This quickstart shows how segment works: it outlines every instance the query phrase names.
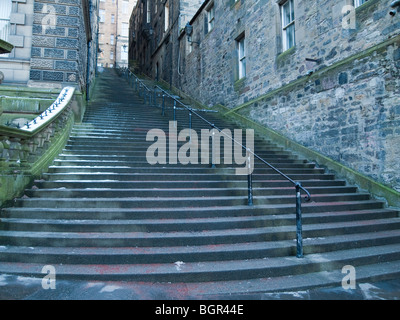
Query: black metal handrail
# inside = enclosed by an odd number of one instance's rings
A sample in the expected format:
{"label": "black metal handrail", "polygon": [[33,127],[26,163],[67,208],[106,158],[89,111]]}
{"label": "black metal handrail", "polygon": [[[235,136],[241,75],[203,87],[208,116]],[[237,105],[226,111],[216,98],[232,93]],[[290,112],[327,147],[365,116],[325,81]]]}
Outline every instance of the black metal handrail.
{"label": "black metal handrail", "polygon": [[[176,121],[176,116],[177,104],[183,106],[189,113],[189,129],[192,129],[192,115],[195,115],[213,129],[215,129],[230,139],[246,151],[246,156],[252,155],[284,178],[294,185],[296,194],[296,256],[299,258],[303,257],[302,223],[301,196],[301,191],[305,192],[305,201],[311,201],[311,196],[308,190],[302,186],[300,182],[295,181],[288,176],[253,152],[252,150],[225,133],[225,132],[196,112],[196,110],[184,104],[173,96],[168,93],[167,91],[156,85],[154,89],[160,90],[163,93],[162,98],[162,114],[165,115],[165,97],[168,97],[173,100],[173,120]],[[151,96],[153,96],[153,104],[156,105],[156,90],[152,94],[150,89],[135,75],[130,70],[126,69],[122,71],[127,74],[129,84],[131,75],[135,78],[135,82],[142,85],[138,87],[136,84],[136,90],[139,91],[141,86],[147,91],[144,95],[145,104],[146,102],[147,94],[151,104]],[[253,194],[252,179],[253,171],[249,166],[248,181],[248,205],[253,206]],[[212,155],[212,167],[215,167],[214,158]],[[141,96],[140,91],[138,96]],[[212,150],[215,148],[212,145]]]}

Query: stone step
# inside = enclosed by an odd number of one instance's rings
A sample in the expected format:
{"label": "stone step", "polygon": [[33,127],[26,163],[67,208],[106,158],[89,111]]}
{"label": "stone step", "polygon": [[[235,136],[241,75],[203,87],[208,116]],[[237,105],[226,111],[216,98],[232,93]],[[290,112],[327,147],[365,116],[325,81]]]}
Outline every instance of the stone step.
{"label": "stone step", "polygon": [[[47,197],[41,198],[30,198],[16,199],[15,206],[25,207],[58,208],[151,208],[166,208],[210,206],[215,205],[224,206],[247,205],[247,196],[242,196],[185,197],[120,197],[116,199],[108,198],[51,198]],[[318,194],[312,196],[312,202],[350,201],[360,201],[369,200],[370,196],[368,193],[342,193],[338,194]],[[276,204],[291,203],[295,201],[295,195],[281,195],[263,196],[255,195],[253,200],[255,205]]]}
{"label": "stone step", "polygon": [[[155,264],[118,264],[112,265],[106,264],[96,265],[90,264],[86,265],[54,264],[57,273],[57,279],[111,280],[176,282],[178,278],[180,282],[202,282],[255,279],[259,278],[264,279],[271,277],[275,278],[324,271],[341,270],[343,266],[350,264],[356,268],[370,264],[400,261],[399,245],[385,245],[367,248],[360,248],[348,250],[342,250],[321,254],[309,255],[304,259],[289,258],[283,259],[279,257],[258,259],[220,261],[191,262],[176,261],[175,263]],[[43,278],[43,263],[22,263],[5,262],[0,265],[0,273],[10,274],[17,274],[23,276],[34,276]]]}
{"label": "stone step", "polygon": [[[92,215],[90,219],[62,219],[59,214],[55,219],[49,212],[47,218],[43,219],[33,217],[23,218],[2,218],[2,224],[1,229],[7,231],[23,231],[28,230],[34,232],[177,232],[185,229],[195,232],[210,230],[217,230],[270,227],[293,226],[293,214],[245,216],[210,217],[204,218],[192,217],[189,215],[183,218],[174,218],[173,215],[160,221],[156,219],[136,219],[138,218],[129,219],[129,216],[111,221],[96,218],[96,215]],[[363,211],[342,213],[304,214],[304,225],[349,222],[364,220],[369,221],[387,219],[391,219],[397,223],[399,219],[393,211],[373,210]]]}
{"label": "stone step", "polygon": [[[71,172],[67,173],[47,173],[42,176],[49,181],[60,180],[106,180],[129,181],[200,181],[216,181],[238,179],[247,179],[247,176],[241,176],[225,175],[225,177],[215,174],[180,174],[174,173],[170,174],[146,173],[142,174],[128,173],[110,173],[96,172],[88,173]],[[290,177],[296,181],[309,180],[334,180],[334,174],[294,174]],[[265,181],[272,180],[278,180],[282,178],[279,174],[272,174],[253,174],[253,181],[257,181],[261,180]]]}
{"label": "stone step", "polygon": [[[54,167],[71,166],[121,166],[136,167],[140,170],[149,168],[146,166],[140,167],[141,162],[134,161],[118,160],[120,159],[110,160],[112,159],[107,160],[91,159],[93,160],[85,159],[69,159],[69,157],[60,157],[61,159],[54,159]],[[311,169],[316,167],[315,163],[309,162],[304,162],[300,161],[298,162],[286,163],[274,162],[270,162],[273,166],[279,169],[282,168],[309,168]],[[195,166],[197,167],[182,165],[178,166],[168,165],[168,169],[186,168],[193,172],[207,168],[209,168],[209,165],[203,165],[203,168],[201,165]],[[164,170],[165,165],[157,164],[158,166],[152,164],[152,168],[156,171],[160,170]],[[261,168],[267,168],[264,164],[260,163],[256,163],[254,167]]]}
{"label": "stone step", "polygon": [[[237,260],[244,259],[258,259],[292,255],[295,251],[295,245],[292,240],[283,240],[285,241],[267,242],[224,244],[211,246],[184,246],[162,247],[68,247],[42,247],[4,246],[0,247],[0,258],[11,262],[28,263],[32,261],[45,264],[51,262],[59,264],[121,264],[164,263],[173,263],[177,261],[193,262]],[[326,237],[322,239],[311,238],[305,239],[305,245],[304,249],[306,254],[313,254],[338,250],[361,248],[369,246],[376,246],[394,244],[400,240],[400,233],[397,229],[392,231],[377,232],[372,236],[368,233]]]}
{"label": "stone step", "polygon": [[[74,231],[75,227],[67,232],[59,231],[39,231],[28,231],[0,230],[0,242],[5,245],[32,246],[103,247],[136,247],[166,247],[178,245],[183,246],[213,245],[248,242],[294,240],[296,236],[295,226],[277,226],[275,227],[262,227],[227,229],[216,229],[196,231],[172,231],[168,232],[164,231],[152,232],[136,228],[131,229],[127,226],[127,231],[115,231],[103,232],[98,230],[89,232]],[[357,221],[314,224],[305,225],[303,229],[303,239],[360,233],[371,233],[398,229],[400,225],[400,218],[366,220],[361,224]],[[73,225],[70,220],[68,224]]]}
{"label": "stone step", "polygon": [[[113,189],[109,188],[90,187],[82,189],[71,189],[63,188],[26,190],[25,195],[29,197],[42,198],[42,197],[51,198],[112,198],[117,199],[123,197],[194,197],[200,193],[204,197],[242,196],[246,197],[248,192],[247,187],[241,188],[236,187],[232,188],[227,187],[223,188],[195,188],[191,189],[185,188],[152,189],[154,188],[140,189],[118,188]],[[356,192],[357,188],[349,186],[341,186],[337,187],[309,187],[308,189],[313,195],[320,194],[327,194],[352,193]],[[272,188],[253,188],[254,195],[261,195],[265,196],[278,195],[294,195],[294,187],[289,187],[279,188],[276,187]]]}
{"label": "stone step", "polygon": [[[105,173],[111,172],[112,173],[130,173],[134,172],[138,174],[152,173],[157,172],[157,169],[153,170],[153,166],[143,167],[117,166],[96,166],[50,166],[48,172],[51,173],[68,173],[72,172],[77,173],[81,172],[86,173],[100,172]],[[213,174],[213,170],[218,175],[224,174],[225,175],[235,175],[235,168],[231,168],[227,167],[223,168],[218,168],[218,172],[206,165],[202,168],[191,169],[189,166],[175,167],[176,168],[167,166],[158,171],[161,174],[181,173],[209,174]],[[317,168],[281,168],[282,172],[288,175],[297,174],[324,174],[325,170]],[[254,170],[254,175],[259,174],[263,174],[274,173],[274,170],[268,167],[259,167]],[[239,168],[243,167],[243,165],[237,167]]]}
{"label": "stone step", "polygon": [[[279,205],[238,206],[231,207],[225,206],[174,208],[174,211],[167,208],[46,208],[20,207],[4,208],[1,215],[6,218],[63,219],[73,219],[77,220],[84,219],[107,219],[111,220],[124,219],[135,220],[146,219],[183,219],[190,217],[198,219],[203,218],[256,216],[273,215],[292,215],[296,212],[294,204],[277,204]],[[312,202],[303,204],[302,209],[303,215],[309,214],[318,217],[326,215],[331,218],[328,214],[332,213],[338,217],[336,219],[345,220],[346,214],[349,220],[359,213],[375,213],[382,214],[382,217],[390,216],[398,214],[395,210],[383,209],[383,202],[372,200],[364,201],[345,201],[337,203],[316,203]]]}
{"label": "stone step", "polygon": [[[54,265],[58,279],[77,279],[107,281],[114,280],[183,283],[195,290],[203,290],[204,296],[218,292],[262,292],[267,282],[274,288],[299,288],[330,283],[343,266],[350,264],[357,269],[357,277],[386,276],[400,275],[400,218],[398,209],[386,208],[384,201],[372,199],[368,192],[361,191],[306,160],[260,136],[255,136],[256,153],[311,191],[311,202],[306,202],[302,193],[303,238],[305,258],[296,258],[295,190],[293,184],[256,159],[253,180],[254,206],[247,206],[247,176],[236,176],[233,166],[222,164],[213,169],[208,165],[150,165],[146,159],[146,151],[153,141],[146,141],[147,132],[155,127],[168,133],[171,110],[162,118],[160,108],[143,105],[123,80],[107,74],[107,88],[99,99],[94,99],[88,106],[83,123],[74,125],[69,141],[50,169],[27,190],[22,198],[15,199],[13,208],[2,208],[0,215],[0,273],[43,278],[42,269],[44,265]],[[233,129],[237,126],[224,120],[217,114],[204,113],[204,117],[222,129]],[[188,126],[187,112],[177,111],[178,131]],[[210,130],[211,126],[196,119],[192,127],[197,131],[203,128]]]}
{"label": "stone step", "polygon": [[[221,188],[225,188],[233,186],[247,188],[248,184],[247,179],[240,178],[235,180],[207,181],[208,180],[198,181],[129,181],[107,180],[56,180],[52,181],[40,180],[36,180],[34,183],[35,188],[44,189],[54,189],[65,188],[69,189],[106,188],[134,188],[143,190],[144,189],[178,189]],[[271,188],[293,188],[293,184],[287,180],[259,180],[253,182],[253,187],[254,189],[266,187]],[[345,186],[346,182],[342,180],[311,180],[298,181],[306,188],[317,187],[326,187]]]}

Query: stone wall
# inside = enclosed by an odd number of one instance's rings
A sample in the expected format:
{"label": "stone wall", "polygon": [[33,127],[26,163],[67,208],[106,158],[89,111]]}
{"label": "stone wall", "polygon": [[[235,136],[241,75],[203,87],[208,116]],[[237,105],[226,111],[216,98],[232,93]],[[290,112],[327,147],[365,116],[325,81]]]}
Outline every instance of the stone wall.
{"label": "stone wall", "polygon": [[[193,40],[201,43],[192,45],[192,52],[188,52],[185,35],[181,36],[180,49],[182,58],[179,68],[181,74],[175,73],[173,85],[209,107],[220,104],[239,114],[243,115],[291,139],[400,192],[400,164],[395,155],[400,153],[400,125],[399,48],[400,13],[394,16],[389,15],[390,8],[387,0],[370,0],[365,4],[351,11],[355,16],[350,16],[342,9],[351,2],[344,0],[337,1],[323,0],[314,1],[302,0],[295,1],[296,46],[283,53],[279,2],[270,0],[247,1],[241,0],[236,3],[215,1],[215,26],[211,32],[206,33],[204,27],[205,7],[192,22],[194,29]],[[246,77],[238,80],[236,39],[243,34],[245,38],[246,52]]]}
{"label": "stone wall", "polygon": [[[87,6],[91,5],[90,9],[86,9],[82,4],[82,0],[35,0],[33,9],[34,11],[34,19],[32,33],[32,52],[30,76],[31,85],[39,85],[42,83],[52,83],[56,86],[62,84],[78,84],[80,90],[86,92],[88,53],[91,63],[90,78],[94,77],[95,58],[98,51],[95,48],[88,52],[89,41],[93,41],[91,47],[96,48],[97,22],[97,1],[85,1]],[[85,23],[85,19],[88,19],[86,10],[92,11],[91,16],[91,24]],[[90,33],[95,39],[87,38]],[[88,31],[88,26],[93,29]]]}
{"label": "stone wall", "polygon": [[400,192],[400,163],[397,156],[400,152],[400,55],[400,39],[357,56],[347,62],[316,73],[291,85],[285,86],[239,108],[236,112],[260,123],[324,155],[395,189]]}
{"label": "stone wall", "polygon": [[[176,77],[178,72],[177,63],[180,59],[180,43],[178,39],[180,32],[182,32],[187,22],[191,20],[204,1],[202,0],[171,0],[160,2],[143,0],[138,2],[132,13],[130,21],[130,35],[129,52],[130,60],[135,61],[139,67],[139,71],[155,78],[161,79],[171,84],[176,82]],[[168,7],[168,29],[165,28],[166,7]],[[151,15],[148,23],[146,14],[149,5]]]}

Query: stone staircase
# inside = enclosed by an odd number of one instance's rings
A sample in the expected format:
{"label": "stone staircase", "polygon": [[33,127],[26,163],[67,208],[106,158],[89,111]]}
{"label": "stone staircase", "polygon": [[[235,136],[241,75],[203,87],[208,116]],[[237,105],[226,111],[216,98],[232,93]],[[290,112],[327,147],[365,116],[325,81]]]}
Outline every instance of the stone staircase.
{"label": "stone staircase", "polygon": [[[144,105],[128,86],[125,80],[108,71],[99,78],[97,98],[89,106],[83,123],[75,125],[67,145],[46,174],[25,192],[25,196],[15,200],[15,207],[5,208],[1,211],[0,236],[0,274],[13,274],[43,278],[42,268],[46,265],[54,265],[58,279],[148,282],[181,284],[201,295],[291,290],[327,286],[340,286],[343,278],[342,268],[346,265],[355,266],[358,280],[388,279],[400,276],[400,219],[398,210],[386,208],[384,202],[372,199],[368,193],[363,192],[319,168],[315,164],[299,158],[260,137],[255,139],[256,153],[307,188],[312,196],[312,202],[302,204],[303,218],[304,258],[296,258],[295,195],[293,185],[256,160],[254,175],[254,207],[247,206],[247,176],[235,176],[233,166],[219,165],[214,169],[207,165],[149,165],[146,159],[146,151],[153,142],[146,142],[146,134],[150,129],[158,128],[168,132],[169,117],[162,117],[158,108]],[[205,114],[220,128],[235,128],[214,114]],[[205,126],[199,121],[194,121],[193,125],[198,131]],[[178,115],[178,124],[187,122],[186,115]]]}

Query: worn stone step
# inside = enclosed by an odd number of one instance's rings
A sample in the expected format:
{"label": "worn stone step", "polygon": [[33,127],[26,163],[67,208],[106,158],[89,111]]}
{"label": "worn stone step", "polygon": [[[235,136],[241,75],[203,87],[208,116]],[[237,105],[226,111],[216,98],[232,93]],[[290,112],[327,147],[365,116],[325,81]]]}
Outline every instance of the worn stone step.
{"label": "worn stone step", "polygon": [[[209,246],[157,247],[89,247],[85,248],[75,247],[27,247],[5,246],[0,247],[0,258],[12,262],[28,263],[32,261],[39,263],[47,264],[51,262],[75,264],[130,264],[153,263],[175,263],[176,261],[195,262],[249,259],[258,259],[292,255],[296,252],[295,244],[290,240],[284,241],[248,243],[225,244]],[[321,239],[309,238],[305,239],[305,254],[313,254],[338,250],[361,248],[369,246],[375,246],[393,244],[399,241],[400,233],[397,229],[393,231],[377,232],[372,236],[368,233],[343,236],[334,236]]]}
{"label": "worn stone step", "polygon": [[[278,204],[280,205],[238,206],[231,207],[225,206],[175,208],[171,210],[167,208],[45,208],[19,207],[5,208],[2,213],[3,217],[10,218],[63,219],[108,219],[112,220],[121,219],[166,219],[167,216],[170,219],[183,219],[189,217],[198,218],[223,217],[233,217],[275,215],[283,215],[287,214],[292,215],[296,212],[294,204]],[[302,208],[303,214],[311,214],[317,217],[323,216],[330,213],[337,215],[337,219],[345,220],[344,215],[348,215],[348,219],[350,219],[359,212],[373,212],[382,213],[382,217],[388,217],[385,215],[389,212],[390,216],[398,214],[395,210],[383,209],[383,202],[372,200],[365,201],[351,201],[336,203],[303,203]]]}
{"label": "worn stone step", "polygon": [[[66,232],[40,231],[36,232],[28,231],[16,231],[12,230],[8,231],[0,230],[0,239],[4,245],[37,246],[46,246],[97,247],[114,246],[118,247],[135,246],[143,246],[166,247],[178,245],[182,246],[211,245],[231,243],[269,241],[294,240],[296,237],[296,231],[294,226],[278,226],[276,227],[261,227],[233,229],[219,229],[213,230],[191,231],[154,232],[140,231],[114,232],[76,232],[72,231]],[[304,225],[303,238],[309,238],[324,237],[336,235],[385,231],[398,229],[400,224],[399,218],[395,219],[380,219],[368,220],[361,224],[357,222],[341,222]]]}
{"label": "worn stone step", "polygon": [[[104,219],[98,219],[94,213],[90,218],[92,219],[73,219],[69,218],[65,219],[58,214],[56,219],[49,214],[45,219],[36,217],[18,218],[2,218],[2,225],[0,229],[8,231],[23,231],[28,230],[34,232],[41,232],[45,231],[58,232],[170,232],[184,230],[196,231],[251,228],[289,226],[293,226],[293,213],[289,214],[273,215],[269,214],[252,216],[241,216],[209,217],[205,218],[193,217],[189,214],[183,218],[175,218],[172,216],[162,220],[147,218],[140,219],[128,215],[124,218],[116,219],[112,221],[108,221]],[[383,219],[398,218],[397,214],[393,211],[388,211],[368,210],[370,211],[347,212],[331,213],[327,212],[319,214],[304,214],[303,219],[303,224],[315,224],[330,223],[351,222],[363,220],[378,220]]]}
{"label": "worn stone step", "polygon": [[[351,264],[356,268],[367,265],[400,260],[399,245],[374,246],[368,249],[361,248],[310,255],[303,259],[289,258],[277,258],[219,261],[185,263],[181,262],[162,264],[117,264],[111,266],[107,264],[97,265],[78,265],[58,264],[54,265],[58,279],[115,280],[178,282],[201,282],[218,281],[239,280],[287,276],[318,272],[322,270],[328,271],[341,270],[343,266]],[[23,276],[34,276],[43,278],[42,269],[44,264],[4,262],[0,266],[0,273],[17,274]]]}
{"label": "worn stone step", "polygon": [[[118,189],[91,187],[93,188],[77,189],[58,188],[54,189],[31,189],[25,190],[25,195],[31,198],[36,197],[41,198],[43,197],[50,198],[112,198],[117,199],[123,197],[193,197],[200,194],[204,197],[239,196],[246,197],[248,193],[248,188],[232,188],[227,187],[223,188],[196,188],[190,189],[186,188],[150,189],[130,189],[128,188]],[[351,193],[356,192],[357,188],[349,186],[342,186],[338,187],[309,187],[308,189],[313,195],[322,194],[328,194]],[[294,187],[288,187],[278,188],[254,188],[253,192],[256,196],[261,195],[265,196],[274,195],[294,195]]]}
{"label": "worn stone step", "polygon": [[[86,173],[71,172],[67,173],[47,173],[42,176],[51,181],[58,180],[106,180],[129,181],[205,181],[209,181],[232,180],[232,176],[239,180],[239,177],[244,180],[247,179],[247,176],[228,175],[223,176],[216,174],[179,174],[175,173],[171,174],[166,173],[162,175],[155,173],[152,174],[148,173],[143,174],[127,173],[108,173],[98,172]],[[309,180],[334,180],[334,174],[294,174],[290,177],[296,181]],[[264,180],[262,181],[271,180],[278,180],[282,177],[278,174],[255,174],[253,176],[253,181]]]}
{"label": "worn stone step", "polygon": [[[67,157],[64,159],[54,159],[54,167],[59,166],[121,166],[138,167],[138,169],[144,168],[149,169],[146,166],[140,167],[141,162],[136,161],[118,160],[119,159],[111,160],[104,160],[94,159],[90,160],[82,159],[68,159]],[[312,162],[285,163],[276,162],[271,162],[270,164],[279,169],[282,168],[316,168],[316,164]],[[184,165],[185,168],[191,168],[188,170],[195,171],[204,169],[201,164],[196,166],[189,166]],[[152,168],[157,171],[157,170],[161,170],[167,165],[158,164],[156,165],[152,165]],[[260,163],[256,163],[254,167],[259,168],[267,168],[264,164]],[[168,168],[182,168],[182,164],[178,166],[168,165]],[[209,165],[202,165],[205,167],[209,167]],[[148,162],[144,162],[145,165]]]}
{"label": "worn stone step", "polygon": [[[202,180],[204,181],[133,181],[103,180],[56,180],[52,181],[40,180],[35,180],[34,184],[35,188],[43,189],[48,188],[52,189],[57,188],[81,189],[92,188],[129,188],[148,189],[183,188],[187,189],[210,188],[224,188],[233,186],[247,188],[248,184],[247,179],[231,177],[233,178],[229,180],[213,181]],[[305,187],[324,187],[345,186],[346,182],[342,180],[311,180],[298,181]],[[294,188],[292,183],[287,180],[259,180],[253,182],[253,188],[274,187],[274,188],[289,187]]]}
{"label": "worn stone step", "polygon": [[[140,167],[120,166],[93,166],[50,166],[48,172],[51,173],[68,173],[72,172],[77,173],[81,172],[86,173],[98,172],[109,173],[107,172],[116,173],[131,173],[133,172],[138,174],[158,172],[156,168],[154,171],[152,166],[148,166],[147,168]],[[219,168],[218,171],[204,165],[204,168],[191,169],[191,166],[173,167],[166,166],[159,171],[160,174],[181,173],[212,174],[213,169],[216,174],[235,175],[236,173],[235,168]],[[323,174],[326,170],[317,168],[282,168],[281,171],[287,175],[298,174]],[[253,174],[263,174],[274,173],[274,170],[268,167],[259,167],[254,170]],[[239,168],[243,167],[243,165],[237,167]]]}
{"label": "worn stone step", "polygon": [[[135,207],[140,208],[168,208],[187,207],[210,206],[214,205],[225,206],[246,205],[248,200],[246,196],[227,196],[199,197],[156,197],[119,197],[118,200],[110,198],[98,198],[94,199],[88,198],[32,198],[16,199],[15,206],[25,207],[60,208],[129,208]],[[341,193],[339,194],[329,194],[313,195],[312,201],[317,203],[320,202],[343,201],[358,201],[369,200],[370,196],[368,193]],[[255,205],[268,204],[290,203],[295,201],[295,195],[291,196],[287,195],[280,195],[264,196],[255,195],[253,200]]]}

